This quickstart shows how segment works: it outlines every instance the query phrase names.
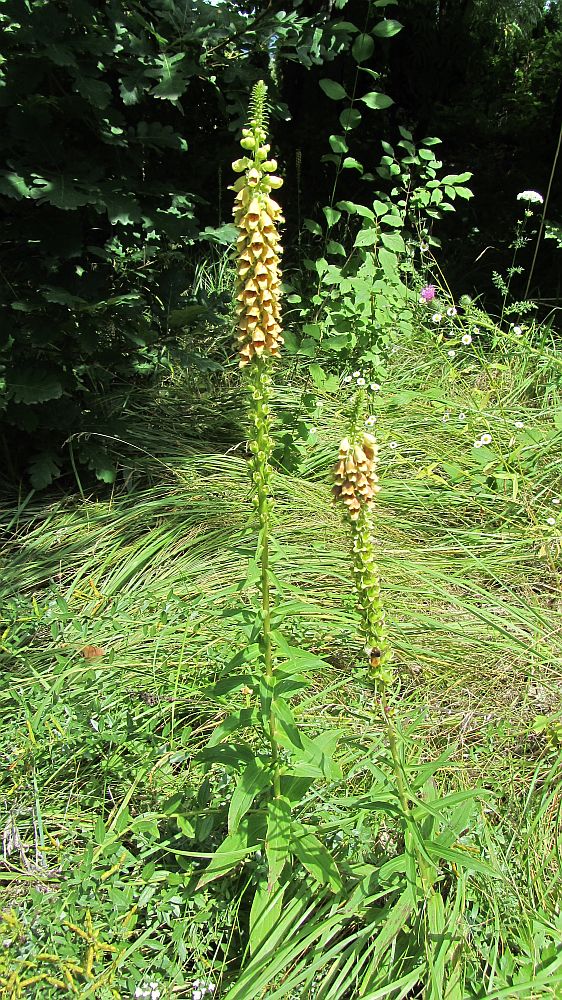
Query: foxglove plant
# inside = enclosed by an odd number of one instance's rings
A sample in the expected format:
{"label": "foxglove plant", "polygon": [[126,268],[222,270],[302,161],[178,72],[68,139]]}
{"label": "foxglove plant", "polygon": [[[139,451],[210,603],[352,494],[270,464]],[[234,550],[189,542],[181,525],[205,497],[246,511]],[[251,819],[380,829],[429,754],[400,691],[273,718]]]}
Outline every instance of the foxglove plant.
{"label": "foxglove plant", "polygon": [[[241,142],[244,155],[232,165],[236,172],[234,218],[239,230],[236,248],[237,284],[236,290],[238,358],[249,392],[252,501],[257,514],[258,534],[255,574],[248,574],[259,587],[260,605],[252,621],[246,608],[239,613],[250,639],[246,649],[234,656],[212,693],[218,698],[236,691],[245,698],[244,708],[230,712],[198,759],[232,768],[238,776],[228,809],[228,832],[198,881],[200,887],[234,869],[250,854],[263,859],[262,868],[257,864],[257,885],[250,912],[250,951],[254,951],[263,942],[281,911],[283,896],[295,864],[312,880],[335,891],[341,888],[341,877],[332,856],[314,834],[313,828],[296,819],[293,810],[316,777],[339,779],[342,773],[325,746],[325,733],[314,739],[301,732],[287,699],[307,685],[302,674],[311,669],[324,669],[326,665],[317,657],[289,645],[276,627],[285,618],[281,605],[273,606],[271,587],[272,502],[270,457],[273,449],[270,406],[271,369],[281,350],[280,269],[281,246],[277,226],[282,220],[281,209],[270,193],[281,186],[267,141],[266,86],[259,81],[252,94],[248,127],[243,130]],[[237,730],[252,728],[258,731],[257,750],[234,738]],[[259,705],[251,704],[254,691],[259,692]]]}

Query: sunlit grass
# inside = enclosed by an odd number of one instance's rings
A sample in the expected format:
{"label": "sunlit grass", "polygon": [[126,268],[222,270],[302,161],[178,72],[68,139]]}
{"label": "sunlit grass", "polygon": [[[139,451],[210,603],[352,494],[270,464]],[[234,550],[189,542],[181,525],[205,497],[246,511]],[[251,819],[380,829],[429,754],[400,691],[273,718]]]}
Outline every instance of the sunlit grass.
{"label": "sunlit grass", "polygon": [[[99,815],[115,816],[128,795],[137,812],[158,810],[183,783],[182,772],[222,715],[205,691],[226,660],[246,642],[239,623],[228,614],[252,593],[238,593],[253,549],[244,429],[239,391],[228,378],[204,377],[198,394],[177,374],[155,399],[133,399],[130,437],[113,443],[122,471],[111,496],[33,497],[17,512],[8,500],[3,514],[11,529],[2,553],[2,586],[5,622],[0,663],[7,682],[2,689],[6,803],[22,845],[8,856],[2,875],[11,900],[43,869],[56,881],[61,853],[80,855]],[[486,996],[557,996],[553,973],[515,993],[501,992],[510,981],[506,955],[530,949],[533,969],[544,959],[540,942],[545,925],[560,935],[560,773],[556,747],[531,729],[535,715],[560,716],[562,667],[562,617],[558,549],[562,526],[554,500],[562,496],[562,438],[557,371],[529,363],[523,351],[498,350],[492,362],[470,353],[452,363],[442,348],[424,342],[400,348],[373,406],[381,446],[381,492],[376,518],[385,601],[400,685],[399,710],[403,721],[415,720],[423,759],[451,750],[437,780],[451,788],[479,785],[494,794],[482,807],[479,840],[506,880],[492,889],[481,876],[468,906],[473,961],[486,971]],[[329,662],[300,708],[302,724],[315,729],[327,718],[345,732],[352,788],[359,793],[365,780],[353,754],[375,752],[378,736],[360,664],[361,648],[350,583],[346,533],[332,504],[329,471],[346,424],[344,393],[321,394],[321,417],[296,469],[276,472],[276,573],[289,606],[282,630]],[[280,948],[278,968],[257,970],[255,983],[274,983],[267,996],[300,996],[306,977],[302,956],[319,945],[313,929],[294,950]],[[321,966],[335,962],[320,997],[347,996],[351,981],[340,958],[341,921],[332,958],[327,934]],[[306,368],[296,367],[291,386],[277,389],[276,410],[289,413],[297,408],[308,378]],[[501,458],[502,480],[484,469],[473,446],[482,433],[490,433],[492,457]],[[286,910],[285,930],[300,920],[310,901],[303,897]],[[245,978],[231,997],[250,996]],[[86,647],[98,646],[104,655],[86,659]]]}

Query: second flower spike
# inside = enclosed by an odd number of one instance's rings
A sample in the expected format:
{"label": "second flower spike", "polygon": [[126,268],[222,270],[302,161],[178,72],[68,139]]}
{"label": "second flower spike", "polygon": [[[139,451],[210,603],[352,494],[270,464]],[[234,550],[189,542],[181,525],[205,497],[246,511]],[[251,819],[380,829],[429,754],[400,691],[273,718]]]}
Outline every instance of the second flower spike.
{"label": "second flower spike", "polygon": [[336,499],[341,499],[347,508],[350,518],[355,521],[359,516],[362,504],[370,504],[380,489],[376,468],[378,449],[374,436],[365,432],[357,443],[352,446],[347,438],[341,441],[339,451],[338,462],[334,471],[334,494]]}

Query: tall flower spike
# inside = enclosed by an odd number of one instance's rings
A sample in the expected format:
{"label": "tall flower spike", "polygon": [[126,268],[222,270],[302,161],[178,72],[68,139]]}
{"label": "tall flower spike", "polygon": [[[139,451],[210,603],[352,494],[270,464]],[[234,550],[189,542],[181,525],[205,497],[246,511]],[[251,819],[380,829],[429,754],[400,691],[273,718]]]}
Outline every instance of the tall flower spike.
{"label": "tall flower spike", "polygon": [[241,366],[245,366],[256,358],[278,356],[283,341],[280,322],[281,273],[279,267],[282,249],[276,225],[284,221],[280,207],[271,196],[271,191],[282,186],[282,180],[275,175],[276,161],[268,158],[270,147],[266,140],[266,87],[262,80],[254,85],[250,105],[250,118],[248,126],[242,130],[241,146],[246,154],[233,163],[233,169],[242,175],[231,187],[235,192],[234,219],[239,231],[237,242],[237,274],[236,295],[238,318],[237,344]]}
{"label": "tall flower spike", "polygon": [[345,505],[350,523],[352,539],[353,573],[369,671],[372,679],[384,687],[391,683],[392,673],[390,666],[391,652],[387,637],[384,610],[381,597],[380,577],[372,535],[371,510],[374,498],[380,490],[376,468],[378,449],[374,436],[362,431],[353,445],[347,438],[340,442],[338,461],[334,470],[334,497]]}

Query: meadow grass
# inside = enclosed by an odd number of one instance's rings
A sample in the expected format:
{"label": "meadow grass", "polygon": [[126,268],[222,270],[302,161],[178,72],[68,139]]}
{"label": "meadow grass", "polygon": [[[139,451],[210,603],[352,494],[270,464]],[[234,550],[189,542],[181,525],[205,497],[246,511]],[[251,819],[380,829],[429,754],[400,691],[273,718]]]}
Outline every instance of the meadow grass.
{"label": "meadow grass", "polygon": [[[245,640],[239,607],[253,602],[251,586],[241,589],[256,542],[252,535],[243,408],[236,377],[201,374],[196,384],[178,372],[153,394],[139,394],[129,402],[130,436],[111,443],[122,468],[112,495],[5,497],[1,587],[5,621],[1,647],[4,778],[3,936],[10,942],[1,970],[49,968],[52,981],[40,980],[29,995],[58,996],[81,978],[71,970],[86,946],[68,913],[91,912],[109,951],[93,949],[97,979],[76,988],[78,996],[133,996],[135,983],[156,980],[163,995],[194,996],[196,976],[205,976],[225,998],[422,996],[400,947],[388,955],[377,986],[370,970],[381,944],[376,922],[356,921],[350,899],[344,918],[328,897],[295,896],[283,913],[275,959],[237,972],[244,951],[243,878],[214,883],[196,900],[182,889],[193,851],[213,851],[214,819],[231,792],[227,775],[214,767],[206,776],[195,758],[224,714],[208,688]],[[454,872],[444,892],[466,941],[463,987],[466,997],[556,997],[562,994],[560,874],[562,610],[559,555],[562,532],[562,435],[559,363],[551,351],[508,339],[488,351],[467,350],[452,359],[431,334],[422,329],[390,357],[388,377],[372,401],[381,453],[376,529],[387,619],[400,684],[394,707],[418,763],[444,756],[434,779],[443,791],[482,788],[476,828],[468,832],[467,852],[476,845],[500,877]],[[314,735],[328,723],[342,731],[340,758],[345,780],[312,787],[302,809],[318,816],[336,854],[368,835],[373,854],[392,859],[397,836],[387,815],[363,830],[352,813],[373,776],[383,738],[364,676],[344,525],[331,502],[330,470],[347,425],[347,403],[343,391],[319,394],[322,414],[296,468],[275,471],[275,575],[284,596],[284,634],[321,656],[326,664],[298,706],[299,725]],[[307,366],[295,363],[290,384],[273,388],[275,412],[296,414],[310,381]],[[169,829],[179,811],[188,847]],[[408,932],[408,915],[393,914]],[[484,433],[491,443],[473,448]]]}

